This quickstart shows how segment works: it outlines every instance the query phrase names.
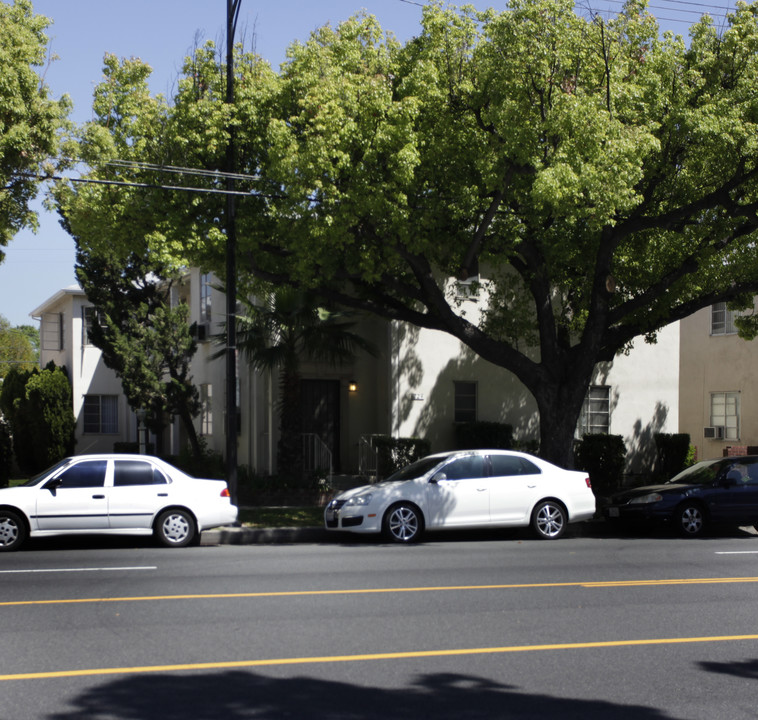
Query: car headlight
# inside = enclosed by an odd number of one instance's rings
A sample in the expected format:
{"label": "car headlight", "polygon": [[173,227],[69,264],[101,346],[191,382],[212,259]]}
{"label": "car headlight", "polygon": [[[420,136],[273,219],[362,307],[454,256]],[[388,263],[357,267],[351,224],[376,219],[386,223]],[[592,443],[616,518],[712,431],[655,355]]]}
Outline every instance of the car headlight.
{"label": "car headlight", "polygon": [[345,506],[363,506],[368,505],[371,501],[373,497],[373,493],[369,493],[361,495],[352,497],[346,501]]}
{"label": "car headlight", "polygon": [[632,499],[629,504],[648,504],[658,502],[663,499],[662,495],[658,493],[651,493]]}

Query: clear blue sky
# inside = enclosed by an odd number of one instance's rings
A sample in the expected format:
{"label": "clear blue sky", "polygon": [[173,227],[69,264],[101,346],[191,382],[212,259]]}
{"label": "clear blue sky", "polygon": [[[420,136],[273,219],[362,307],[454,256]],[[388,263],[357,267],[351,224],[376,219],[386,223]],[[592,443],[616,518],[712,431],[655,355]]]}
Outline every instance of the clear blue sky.
{"label": "clear blue sky", "polygon": [[[171,96],[183,59],[198,40],[224,41],[227,0],[131,0],[127,3],[104,0],[33,0],[35,12],[54,20],[48,31],[52,52],[59,58],[43,71],[54,98],[68,93],[74,104],[72,119],[78,123],[90,120],[92,91],[101,78],[102,59],[106,52],[122,57],[140,57],[153,67],[152,92]],[[418,33],[422,2],[405,0],[242,0],[237,39],[244,35],[247,48],[253,41],[256,51],[276,68],[284,61],[286,49],[293,40],[306,40],[312,30],[327,23],[337,24],[363,9],[376,16],[385,31],[392,31],[401,42]],[[6,247],[6,259],[0,266],[0,313],[14,325],[36,324],[28,315],[58,290],[74,283],[74,243],[58,224],[58,216],[44,212],[40,205],[40,232],[22,232]],[[727,0],[718,5],[672,0],[652,0],[650,7],[663,26],[686,36],[688,26],[709,8],[717,19],[734,3]],[[478,8],[506,9],[506,0],[467,0]],[[585,3],[594,8],[620,9],[621,1],[601,0]]]}

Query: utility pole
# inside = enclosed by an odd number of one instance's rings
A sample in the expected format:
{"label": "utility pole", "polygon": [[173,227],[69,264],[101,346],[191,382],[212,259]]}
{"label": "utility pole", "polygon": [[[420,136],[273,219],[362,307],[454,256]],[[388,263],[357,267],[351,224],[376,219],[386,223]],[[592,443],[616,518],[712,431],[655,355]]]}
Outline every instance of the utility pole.
{"label": "utility pole", "polygon": [[237,440],[238,424],[237,397],[236,299],[237,287],[236,242],[236,204],[234,175],[237,168],[234,124],[232,118],[234,111],[234,41],[241,0],[227,0],[227,16],[226,101],[229,113],[228,126],[229,135],[226,160],[227,172],[226,187],[228,191],[226,209],[226,329],[227,333],[226,356],[226,450],[227,480],[232,502],[238,504]]}

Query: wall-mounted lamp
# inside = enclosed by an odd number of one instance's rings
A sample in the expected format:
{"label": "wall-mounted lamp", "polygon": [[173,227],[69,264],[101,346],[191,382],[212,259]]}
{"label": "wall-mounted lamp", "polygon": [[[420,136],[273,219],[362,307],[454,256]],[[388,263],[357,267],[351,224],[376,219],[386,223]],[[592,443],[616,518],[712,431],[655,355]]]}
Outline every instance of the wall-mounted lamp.
{"label": "wall-mounted lamp", "polygon": [[348,382],[348,389],[350,393],[356,393],[358,389],[358,385],[356,381],[352,380]]}

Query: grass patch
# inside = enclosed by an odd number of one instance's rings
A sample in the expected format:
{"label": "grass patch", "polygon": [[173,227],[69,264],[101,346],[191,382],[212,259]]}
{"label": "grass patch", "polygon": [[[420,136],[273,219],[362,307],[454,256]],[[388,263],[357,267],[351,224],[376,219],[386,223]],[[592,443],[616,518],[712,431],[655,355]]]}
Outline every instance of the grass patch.
{"label": "grass patch", "polygon": [[240,509],[238,519],[245,526],[257,528],[282,527],[318,527],[323,525],[323,508],[314,506],[293,506],[291,507],[247,507]]}

